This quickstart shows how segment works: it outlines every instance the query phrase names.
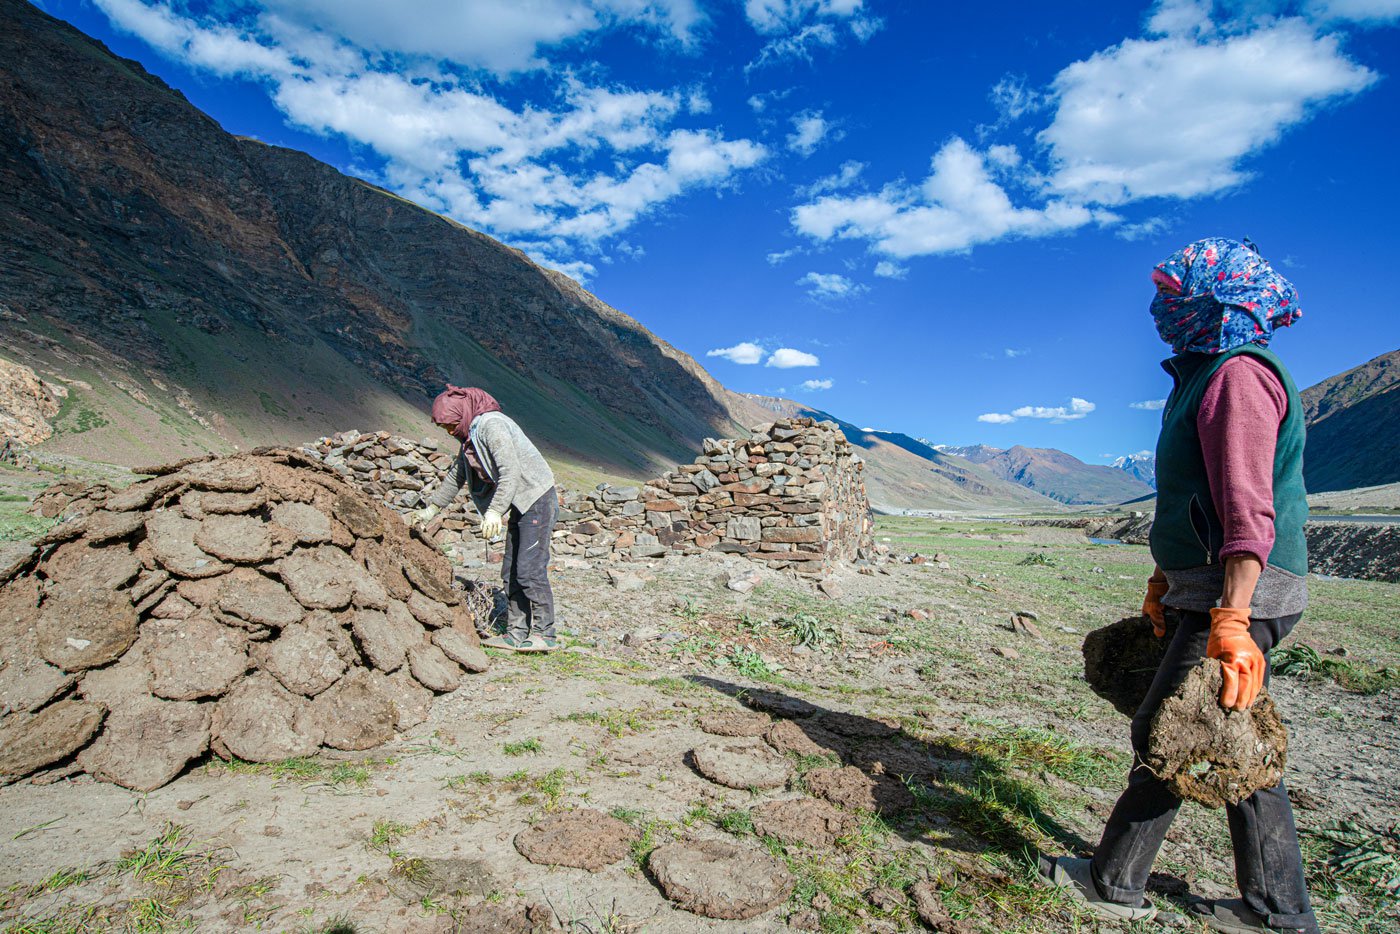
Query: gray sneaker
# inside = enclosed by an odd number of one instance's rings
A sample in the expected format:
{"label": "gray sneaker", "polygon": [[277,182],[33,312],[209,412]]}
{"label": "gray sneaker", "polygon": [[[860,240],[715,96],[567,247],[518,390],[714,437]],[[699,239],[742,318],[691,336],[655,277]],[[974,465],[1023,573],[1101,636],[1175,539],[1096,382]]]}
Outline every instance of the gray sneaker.
{"label": "gray sneaker", "polygon": [[517,651],[542,653],[554,651],[560,647],[559,641],[555,638],[532,633],[518,648]]}
{"label": "gray sneaker", "polygon": [[1099,893],[1092,879],[1091,861],[1087,859],[1065,857],[1053,858],[1042,855],[1039,860],[1038,869],[1040,875],[1050,883],[1070,894],[1088,910],[1103,920],[1114,921],[1150,921],[1157,915],[1157,909],[1152,906],[1134,907],[1105,900]]}
{"label": "gray sneaker", "polygon": [[522,651],[524,643],[518,641],[509,634],[500,634],[481,641],[482,646],[486,648],[491,648],[512,651]]}

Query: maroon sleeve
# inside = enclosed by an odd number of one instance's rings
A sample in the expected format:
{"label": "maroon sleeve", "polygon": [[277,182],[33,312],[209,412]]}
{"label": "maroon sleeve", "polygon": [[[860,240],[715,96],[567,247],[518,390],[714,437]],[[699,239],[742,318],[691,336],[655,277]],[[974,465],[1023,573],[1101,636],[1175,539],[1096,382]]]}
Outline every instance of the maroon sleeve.
{"label": "maroon sleeve", "polygon": [[1252,554],[1265,564],[1275,539],[1272,479],[1278,428],[1287,411],[1287,396],[1279,377],[1265,364],[1252,357],[1241,355],[1226,361],[1210,379],[1198,410],[1197,423],[1213,503],[1224,527],[1220,559],[1240,554]]}

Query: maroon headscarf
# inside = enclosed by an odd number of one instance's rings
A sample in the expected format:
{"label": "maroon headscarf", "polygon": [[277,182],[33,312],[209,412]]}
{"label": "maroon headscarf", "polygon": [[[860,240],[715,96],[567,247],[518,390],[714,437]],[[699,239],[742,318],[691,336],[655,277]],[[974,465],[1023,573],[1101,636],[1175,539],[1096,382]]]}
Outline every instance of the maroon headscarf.
{"label": "maroon headscarf", "polygon": [[431,412],[433,421],[439,425],[455,423],[454,436],[463,442],[463,451],[474,472],[485,481],[489,479],[471,442],[470,427],[473,420],[481,414],[502,411],[498,402],[488,393],[481,389],[473,387],[458,387],[448,384],[448,388],[434,399]]}

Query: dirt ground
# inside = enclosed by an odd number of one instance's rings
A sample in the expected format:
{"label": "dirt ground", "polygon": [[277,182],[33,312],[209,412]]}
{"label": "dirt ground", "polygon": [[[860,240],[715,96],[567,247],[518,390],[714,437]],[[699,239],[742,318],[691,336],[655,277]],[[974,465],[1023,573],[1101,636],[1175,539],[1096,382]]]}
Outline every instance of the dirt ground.
{"label": "dirt ground", "polygon": [[[145,795],[57,772],[0,790],[0,931],[136,931],[442,932],[453,931],[688,932],[777,930],[1003,932],[1158,930],[1164,922],[1125,928],[1096,923],[1031,880],[1035,851],[1088,853],[1127,773],[1127,721],[1082,682],[1082,636],[1133,611],[1150,564],[1144,547],[1091,545],[1073,531],[892,518],[879,527],[901,558],[868,574],[839,570],[834,600],[798,578],[763,571],[750,594],[726,587],[730,575],[752,570],[742,559],[670,558],[620,576],[570,561],[553,572],[568,648],[550,657],[495,655],[492,669],[437,700],[430,721],[371,753],[257,765],[208,759],[166,787]],[[1288,771],[1315,900],[1327,931],[1382,932],[1397,928],[1400,703],[1389,666],[1400,665],[1400,631],[1392,620],[1400,585],[1323,580],[1294,639],[1315,648],[1271,687],[1290,731]],[[649,869],[648,854],[658,846],[723,840],[767,868],[758,913],[744,920],[710,919],[675,907]],[[1160,856],[1150,889],[1168,930],[1198,930],[1175,914],[1188,892],[1212,897],[1233,894],[1224,814],[1185,805]],[[605,865],[598,871],[530,863],[514,845],[523,830],[582,807],[622,820],[577,843]],[[694,749],[715,743],[744,745],[754,784],[776,786],[732,788],[701,775]],[[703,892],[694,900],[710,906],[752,894],[729,873],[729,891]],[[855,809],[862,800],[886,808],[879,816]],[[776,811],[772,801],[811,802]]]}

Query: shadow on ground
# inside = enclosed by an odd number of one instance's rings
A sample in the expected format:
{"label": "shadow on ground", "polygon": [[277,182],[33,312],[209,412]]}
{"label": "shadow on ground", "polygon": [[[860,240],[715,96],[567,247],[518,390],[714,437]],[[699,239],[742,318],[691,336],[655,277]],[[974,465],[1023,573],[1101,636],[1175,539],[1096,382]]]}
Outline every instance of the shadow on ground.
{"label": "shadow on ground", "polygon": [[[909,842],[935,845],[964,872],[993,886],[1010,880],[987,856],[1001,856],[1023,866],[1033,866],[1038,852],[1045,847],[1087,857],[1094,845],[1054,817],[1048,794],[1010,771],[1007,759],[978,752],[976,737],[917,735],[897,721],[837,711],[770,688],[752,688],[701,675],[691,675],[691,682],[735,698],[750,709],[768,714],[775,720],[768,739],[780,750],[797,756],[800,788],[850,810],[864,805],[880,814],[892,830]],[[1184,895],[1188,883],[1171,875],[1156,873],[1149,890],[1168,895]]]}

